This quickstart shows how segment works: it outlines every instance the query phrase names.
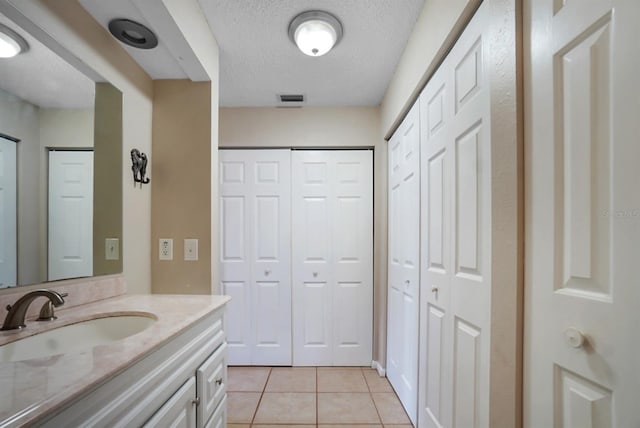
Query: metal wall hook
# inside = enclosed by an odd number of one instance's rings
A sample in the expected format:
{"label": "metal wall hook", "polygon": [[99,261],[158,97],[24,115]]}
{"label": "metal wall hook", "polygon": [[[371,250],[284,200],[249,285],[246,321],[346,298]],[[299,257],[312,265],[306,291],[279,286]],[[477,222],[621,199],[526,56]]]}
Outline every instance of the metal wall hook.
{"label": "metal wall hook", "polygon": [[134,148],[131,151],[132,168],[134,183],[148,184],[150,182],[150,178],[145,178],[146,172],[146,168],[148,160],[147,155]]}

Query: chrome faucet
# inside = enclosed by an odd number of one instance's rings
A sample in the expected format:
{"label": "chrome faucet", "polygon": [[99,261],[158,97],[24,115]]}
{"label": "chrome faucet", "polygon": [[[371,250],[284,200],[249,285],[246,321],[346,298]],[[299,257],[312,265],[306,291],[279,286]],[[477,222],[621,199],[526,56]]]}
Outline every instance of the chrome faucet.
{"label": "chrome faucet", "polygon": [[[35,290],[26,294],[21,297],[12,305],[8,305],[6,308],[8,312],[1,330],[6,330],[19,329],[25,327],[25,319],[27,310],[33,300],[42,296],[48,298],[50,302],[53,306],[58,307],[64,304],[64,300],[63,295],[53,290],[42,289],[40,290]],[[49,303],[48,301],[45,305]]]}

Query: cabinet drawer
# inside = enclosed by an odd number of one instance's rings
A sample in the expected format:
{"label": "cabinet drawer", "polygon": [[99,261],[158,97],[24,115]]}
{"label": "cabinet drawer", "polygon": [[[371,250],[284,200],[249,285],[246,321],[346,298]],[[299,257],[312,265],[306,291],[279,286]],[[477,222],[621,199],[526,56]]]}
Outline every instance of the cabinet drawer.
{"label": "cabinet drawer", "polygon": [[205,426],[205,428],[226,428],[227,414],[227,409],[226,396],[225,396]]}
{"label": "cabinet drawer", "polygon": [[146,428],[163,427],[194,427],[196,420],[196,414],[194,402],[196,387],[195,377],[191,376],[183,385],[158,411],[154,414],[152,418],[142,426]]}
{"label": "cabinet drawer", "polygon": [[196,381],[197,395],[200,401],[197,411],[198,426],[202,427],[206,421],[208,421],[225,396],[227,379],[226,360],[226,352],[227,346],[225,341],[196,371]]}

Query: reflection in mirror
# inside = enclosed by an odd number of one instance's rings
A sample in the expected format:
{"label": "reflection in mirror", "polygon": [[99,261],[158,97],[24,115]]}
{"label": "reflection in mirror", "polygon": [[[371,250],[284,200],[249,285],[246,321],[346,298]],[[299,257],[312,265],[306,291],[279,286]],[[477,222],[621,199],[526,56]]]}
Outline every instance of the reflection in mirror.
{"label": "reflection in mirror", "polygon": [[95,82],[77,70],[1,13],[0,22],[21,35],[29,45],[28,51],[12,58],[0,58],[0,288],[70,278],[119,273],[122,269],[122,94],[107,82]]}

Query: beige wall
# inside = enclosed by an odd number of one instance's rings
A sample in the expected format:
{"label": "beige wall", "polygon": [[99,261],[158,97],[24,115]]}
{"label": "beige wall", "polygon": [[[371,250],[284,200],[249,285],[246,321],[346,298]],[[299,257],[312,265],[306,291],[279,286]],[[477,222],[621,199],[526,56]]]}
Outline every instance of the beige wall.
{"label": "beige wall", "polygon": [[[156,293],[209,294],[211,289],[211,210],[211,82],[192,82],[188,80],[155,80],[154,84],[153,137],[154,154],[151,160],[155,174],[151,176],[152,202],[152,229],[151,233],[152,253],[152,291]],[[199,261],[184,261],[184,238],[195,238],[199,240],[198,247]],[[173,261],[159,261],[159,247],[158,242],[160,238],[173,238]]]}
{"label": "beige wall", "polygon": [[375,107],[306,107],[302,108],[220,108],[220,147],[312,147],[373,146],[379,138],[378,129],[379,109]]}
{"label": "beige wall", "polygon": [[387,89],[381,105],[381,125],[383,134],[387,140],[411,107],[429,78],[437,68],[461,30],[466,24],[482,0],[425,0],[424,6],[411,34],[402,56]]}
{"label": "beige wall", "polygon": [[[76,0],[50,0],[14,1],[0,0],[0,10],[32,34],[36,34],[50,47],[78,68],[99,74],[123,93],[123,144],[121,158],[123,169],[123,240],[127,243],[122,247],[123,271],[131,293],[145,293],[150,291],[150,218],[151,214],[150,193],[148,186],[142,189],[133,187],[130,172],[130,149],[135,147],[151,156],[151,130],[153,85],[151,79],[128,55],[116,40],[112,37],[89,15]],[[61,46],[66,53],[60,51]]]}
{"label": "beige wall", "polygon": [[106,238],[119,238],[119,248],[126,244],[122,238],[123,218],[122,214],[123,174],[123,165],[121,161],[122,145],[122,93],[109,83],[97,83],[95,97],[94,156],[94,193],[93,216],[93,270],[94,276],[118,273],[122,272],[123,263],[121,257],[117,260],[106,260]]}

